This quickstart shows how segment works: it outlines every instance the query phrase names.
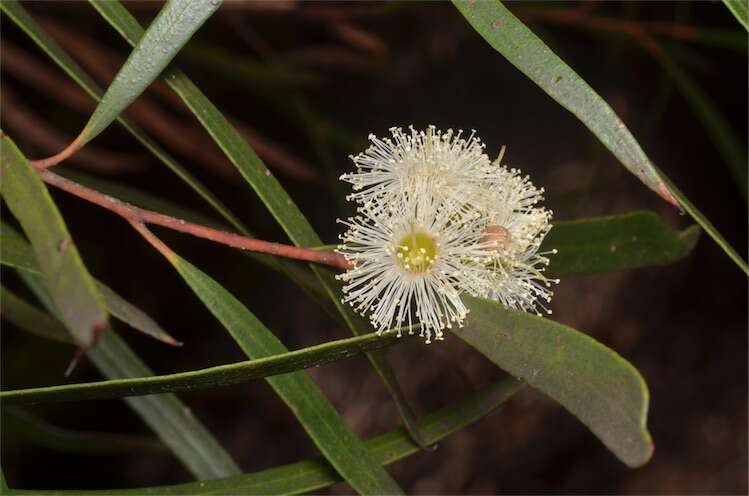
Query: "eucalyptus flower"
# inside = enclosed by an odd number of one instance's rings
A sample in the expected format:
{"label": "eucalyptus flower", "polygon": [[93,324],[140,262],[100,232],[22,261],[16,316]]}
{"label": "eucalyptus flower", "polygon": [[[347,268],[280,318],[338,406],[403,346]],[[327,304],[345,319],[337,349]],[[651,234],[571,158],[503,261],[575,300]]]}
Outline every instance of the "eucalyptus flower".
{"label": "eucalyptus flower", "polygon": [[353,185],[354,192],[347,199],[357,202],[357,215],[343,222],[348,228],[338,249],[353,266],[338,278],[345,282],[343,300],[368,317],[379,332],[419,324],[427,342],[442,338],[444,329],[463,325],[468,311],[460,297],[463,293],[495,300],[508,307],[536,313],[551,313],[547,306],[552,296],[551,284],[559,281],[544,277],[550,252],[539,252],[543,239],[551,227],[551,212],[540,206],[544,190],[535,187],[527,176],[501,165],[504,148],[493,163],[484,151],[485,146],[474,133],[463,139],[463,131],[443,133],[431,125],[426,131],[391,129],[392,138],[379,139],[370,135],[372,144],[365,152],[352,158],[358,170],[340,177]]}
{"label": "eucalyptus flower", "polygon": [[[345,282],[343,301],[350,304],[361,314],[368,317],[378,332],[397,329],[407,326],[412,334],[415,323],[419,325],[427,343],[433,339],[442,340],[444,330],[463,323],[468,311],[460,297],[464,291],[474,292],[481,287],[488,260],[487,254],[493,243],[482,241],[486,220],[479,217],[455,217],[440,203],[427,195],[398,203],[393,208],[379,209],[360,208],[357,216],[341,222],[349,228],[341,237],[342,243],[338,249],[354,267],[337,277]],[[476,284],[476,290],[472,290],[471,284]]]}
{"label": "eucalyptus flower", "polygon": [[354,192],[347,197],[371,209],[390,208],[407,198],[414,196],[429,195],[443,202],[450,202],[458,208],[471,203],[472,193],[490,183],[491,162],[484,151],[485,146],[474,132],[464,139],[462,130],[455,132],[451,129],[444,133],[430,125],[425,131],[418,131],[411,127],[407,133],[397,127],[390,128],[392,138],[379,138],[370,133],[371,145],[362,153],[350,157],[356,166],[357,171],[341,175],[340,179],[352,184]]}

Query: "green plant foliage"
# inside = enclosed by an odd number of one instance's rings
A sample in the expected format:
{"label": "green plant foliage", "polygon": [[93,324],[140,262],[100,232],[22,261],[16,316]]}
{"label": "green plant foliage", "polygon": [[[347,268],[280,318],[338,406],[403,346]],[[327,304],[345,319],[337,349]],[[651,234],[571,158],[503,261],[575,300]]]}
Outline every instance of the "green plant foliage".
{"label": "green plant foliage", "polygon": [[[367,351],[388,347],[404,339],[408,339],[408,334],[399,339],[394,331],[380,335],[374,333],[330,342],[247,361],[179,373],[96,382],[6,391],[0,392],[0,400],[4,405],[23,404],[32,404],[59,401],[74,401],[148,395],[170,392],[191,391],[241,383],[252,379],[270,377],[319,366],[352,357]],[[43,337],[68,342],[58,333],[65,328],[58,322],[3,288],[2,296],[8,300],[2,302],[3,318],[14,323],[24,323],[29,330]]]}
{"label": "green plant foliage", "polygon": [[[125,398],[126,402],[161,439],[164,443],[187,468],[199,479],[213,479],[219,477],[228,477],[242,472],[230,456],[192,413],[188,407],[172,394]],[[111,328],[102,334],[95,347],[88,350],[87,355],[104,376],[113,379],[129,377],[142,377],[154,374]],[[40,300],[48,306],[52,303],[44,288],[39,275],[25,271],[20,274]],[[31,333],[39,334],[39,330],[33,325],[49,323],[47,318],[43,323],[37,318],[12,321],[18,327]],[[26,302],[27,310],[32,307],[34,316],[46,315]],[[59,327],[50,327],[48,333],[59,332]],[[56,313],[55,308],[47,307],[48,312]],[[3,319],[8,317],[3,310]]]}
{"label": "green plant foliage", "polygon": [[723,0],[723,3],[745,29],[749,31],[749,0]]}
{"label": "green plant foliage", "polygon": [[[403,492],[385,470],[370,457],[363,444],[350,430],[323,393],[305,372],[294,372],[269,378],[268,382],[294,413],[310,437],[330,462],[354,489],[361,494],[397,494]],[[211,312],[232,335],[236,342],[250,358],[260,358],[287,352],[285,346],[240,302],[219,284],[185,260],[172,253],[167,257],[185,281]]]}
{"label": "green plant foliage", "polygon": [[647,211],[637,211],[621,215],[556,222],[546,237],[541,248],[542,252],[557,248],[558,252],[550,257],[551,262],[547,272],[552,277],[591,273],[606,272],[669,264],[682,259],[691,252],[699,238],[700,229],[697,225],[693,225],[680,232],[672,228],[654,213]]}
{"label": "green plant foliage", "polygon": [[[193,414],[190,408],[172,394],[125,398],[127,402],[198,479],[209,479],[242,473],[237,464]],[[155,374],[151,369],[138,357],[114,331],[110,330],[103,334],[96,347],[88,352],[88,356],[100,371],[109,378],[141,377]]]}
{"label": "green plant foliage", "polygon": [[162,452],[166,450],[165,445],[155,438],[143,436],[114,434],[97,432],[82,432],[61,428],[51,424],[30,412],[18,407],[7,407],[2,410],[3,416],[2,420],[4,429],[26,438],[32,443],[56,451],[72,453],[115,454],[138,452]]}
{"label": "green plant foliage", "polygon": [[[177,93],[252,188],[294,244],[298,246],[319,246],[322,241],[294,202],[251,147],[220,111],[182,71],[172,66],[163,75],[165,82]],[[100,13],[131,45],[135,45],[143,35],[143,29],[127,10],[116,0],[104,1],[91,0],[92,4]],[[333,302],[352,333],[359,336],[371,327],[340,302],[340,286],[329,271],[313,265],[313,269],[324,289]],[[405,423],[411,432],[418,438],[414,425],[414,417],[384,357],[376,353],[366,355],[390,392]]]}
{"label": "green plant foliage", "polygon": [[[5,14],[20,28],[74,81],[90,96],[96,101],[101,102],[103,92],[92,78],[50,37],[42,29],[16,0],[5,0],[0,3],[0,10]],[[184,182],[225,219],[241,232],[245,232],[244,228],[239,220],[225,207],[221,201],[217,198],[191,174],[162,148],[152,140],[140,129],[123,116],[118,114],[117,121],[168,168]]]}
{"label": "green plant foliage", "polygon": [[0,154],[2,166],[2,194],[11,211],[19,221],[30,241],[47,287],[63,322],[80,345],[87,348],[93,344],[97,336],[106,326],[108,315],[102,298],[97,289],[93,279],[86,269],[62,218],[46,188],[23,155],[7,136],[3,136]]}
{"label": "green plant foliage", "polygon": [[[201,494],[224,495],[247,494],[297,494],[313,492],[336,483],[342,480],[333,467],[322,458],[316,458],[239,476],[202,482],[126,490],[95,491],[96,494],[109,495],[133,494],[144,495],[172,495]],[[522,387],[522,383],[509,377],[504,377],[466,398],[426,416],[418,421],[418,428],[429,444],[433,444],[486,416],[499,407],[510,398]],[[422,450],[403,428],[397,428],[387,433],[367,440],[366,447],[373,458],[382,465],[390,464]],[[71,491],[33,491],[34,495],[71,495]],[[32,491],[18,490],[17,494],[31,494]],[[91,494],[84,491],[76,491],[75,494]]]}
{"label": "green plant foliage", "polygon": [[646,427],[649,394],[644,380],[635,368],[615,352],[586,335],[554,321],[524,312],[508,309],[496,302],[470,297],[464,297],[471,314],[465,327],[453,330],[454,334],[475,348],[501,368],[551,397],[579,419],[623,462],[632,467],[640,466],[648,461],[653,451],[653,444]]}
{"label": "green plant foliage", "polygon": [[2,319],[43,338],[68,344],[74,344],[75,342],[64,326],[60,321],[41,311],[18,296],[14,293],[3,286],[0,286],[0,312]]}
{"label": "green plant foliage", "polygon": [[454,5],[478,33],[496,50],[552,98],[578,118],[620,161],[626,168],[650,188],[669,201],[668,192],[660,176],[633,136],[608,104],[575,72],[498,0],[477,1],[454,0]]}
{"label": "green plant foliage", "polygon": [[702,214],[681,194],[677,194],[666,177],[650,160],[627,128],[611,108],[592,88],[498,0],[471,1],[467,0],[452,0],[456,7],[471,25],[489,44],[551,97],[580,120],[619,160],[629,170],[654,191],[673,204],[682,206],[718,244],[726,253],[745,273],[749,274],[746,264]]}
{"label": "green plant foliage", "polygon": [[[133,328],[164,342],[173,345],[180,344],[164,330],[150,316],[126,300],[100,281],[95,281],[96,287],[103,299],[109,313]],[[0,222],[0,240],[2,244],[2,252],[0,252],[0,263],[9,266],[40,275],[40,270],[30,246],[26,240],[14,229],[4,222]]]}
{"label": "green plant foliage", "polygon": [[221,4],[221,0],[192,0],[188,2],[177,0],[168,0],[128,58],[107,90],[79,137],[82,143],[88,142],[102,131],[157,78],[183,46]]}

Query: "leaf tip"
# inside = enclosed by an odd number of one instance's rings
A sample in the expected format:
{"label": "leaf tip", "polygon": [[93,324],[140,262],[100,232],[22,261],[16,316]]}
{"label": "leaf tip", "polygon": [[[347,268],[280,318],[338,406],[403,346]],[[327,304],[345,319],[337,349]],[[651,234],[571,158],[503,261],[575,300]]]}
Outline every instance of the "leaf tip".
{"label": "leaf tip", "polygon": [[662,180],[658,182],[656,193],[657,192],[659,196],[669,203],[678,208],[681,208],[680,204],[674,196],[670,190]]}

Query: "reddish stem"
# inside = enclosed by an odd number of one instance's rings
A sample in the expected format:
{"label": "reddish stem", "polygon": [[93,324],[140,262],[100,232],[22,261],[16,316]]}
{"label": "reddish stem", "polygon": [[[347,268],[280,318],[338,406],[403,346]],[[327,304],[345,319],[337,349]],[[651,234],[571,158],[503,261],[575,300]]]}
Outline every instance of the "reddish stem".
{"label": "reddish stem", "polygon": [[[244,250],[327,265],[339,269],[346,270],[351,267],[350,263],[340,254],[330,251],[316,250],[260,240],[218,230],[140,208],[96,191],[62,177],[48,170],[43,169],[38,172],[43,181],[76,196],[114,212],[130,222],[133,226],[151,242],[153,241],[145,234],[147,230],[143,224],[153,224],[186,233],[222,244]],[[168,257],[168,251],[163,253]]]}
{"label": "reddish stem", "polygon": [[57,154],[47,158],[34,161],[31,161],[31,165],[38,170],[43,170],[47,168],[58,164],[72,155],[82,147],[82,138],[80,135],[73,141],[67,147]]}

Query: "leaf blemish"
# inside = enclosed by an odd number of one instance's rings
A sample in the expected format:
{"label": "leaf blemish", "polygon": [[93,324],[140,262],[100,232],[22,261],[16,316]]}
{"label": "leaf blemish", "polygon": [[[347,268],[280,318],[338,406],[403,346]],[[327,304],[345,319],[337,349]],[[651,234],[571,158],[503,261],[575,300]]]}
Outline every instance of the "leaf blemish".
{"label": "leaf blemish", "polygon": [[493,29],[499,29],[501,26],[501,21],[498,19],[494,19],[491,23],[492,30]]}
{"label": "leaf blemish", "polygon": [[58,243],[57,248],[58,252],[63,252],[72,244],[72,240],[68,238],[64,239],[63,239]]}

